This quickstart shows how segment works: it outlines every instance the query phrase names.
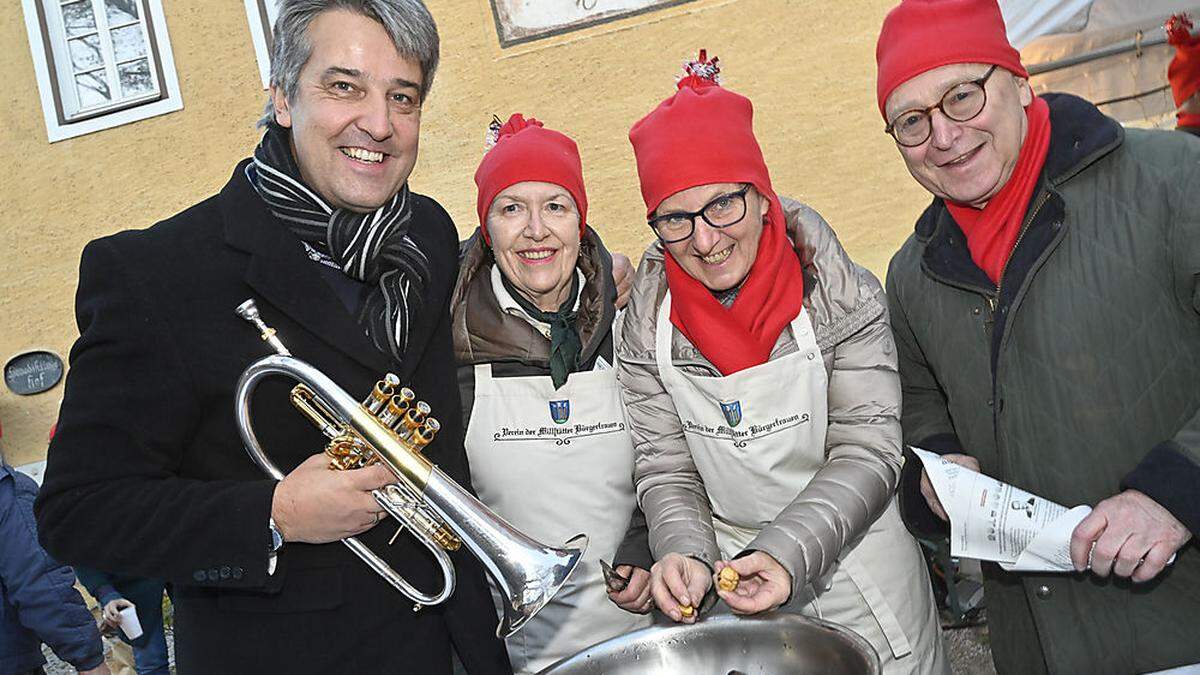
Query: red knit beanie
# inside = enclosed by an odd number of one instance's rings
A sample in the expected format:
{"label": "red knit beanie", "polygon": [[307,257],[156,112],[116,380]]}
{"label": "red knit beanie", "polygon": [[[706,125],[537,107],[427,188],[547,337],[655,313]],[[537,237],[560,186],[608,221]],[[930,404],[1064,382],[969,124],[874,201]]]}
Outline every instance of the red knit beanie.
{"label": "red knit beanie", "polygon": [[512,115],[506,123],[492,129],[495,136],[495,145],[486,152],[474,176],[478,190],[477,211],[484,240],[490,245],[490,237],[487,230],[487,213],[497,194],[515,184],[527,181],[545,182],[561,186],[571,195],[579,212],[581,237],[586,229],[588,205],[583,181],[581,161],[576,142],[560,132],[544,128],[541,122],[533,118],[526,119],[518,113]]}
{"label": "red knit beanie", "polygon": [[1164,27],[1167,32],[1169,44],[1175,46],[1176,53],[1168,68],[1168,77],[1177,107],[1200,91],[1200,35],[1193,36],[1190,31],[1194,27],[1187,14],[1178,14],[1171,17]]}
{"label": "red knit beanie", "polygon": [[877,44],[877,93],[879,109],[886,121],[885,103],[888,97],[898,86],[919,75],[942,66],[961,63],[995,64],[1022,78],[1030,77],[1021,63],[1019,52],[1009,43],[1003,18],[996,0],[903,0],[885,18]]}
{"label": "red knit beanie", "polygon": [[[649,218],[664,199],[678,192],[696,186],[717,183],[750,183],[764,196],[770,198],[772,212],[780,209],[762,153],[753,131],[753,108],[750,100],[719,85],[717,59],[707,60],[705,51],[701,49],[699,60],[685,64],[685,76],[677,84],[677,91],[632,127],[629,136],[634,149],[642,194]],[[774,221],[783,222],[780,211]]]}

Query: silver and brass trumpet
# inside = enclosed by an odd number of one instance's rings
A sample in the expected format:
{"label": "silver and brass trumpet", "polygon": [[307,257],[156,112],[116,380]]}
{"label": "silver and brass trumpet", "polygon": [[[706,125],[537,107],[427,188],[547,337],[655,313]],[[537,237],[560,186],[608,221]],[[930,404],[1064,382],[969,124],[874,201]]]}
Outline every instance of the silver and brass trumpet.
{"label": "silver and brass trumpet", "polygon": [[401,523],[400,531],[407,529],[433,554],[442,571],[444,582],[441,591],[429,594],[415,588],[354,536],[341,540],[375,572],[416,603],[413,611],[445,601],[454,592],[455,572],[448,551],[458,550],[463,544],[483,563],[505,600],[497,635],[504,638],[516,632],[556,594],[580,561],[588,541],[586,535],[578,535],[559,548],[545,546],[512,527],[424,457],[421,450],[434,438],[440,426],[429,407],[391,373],[383,377],[361,404],[313,366],[292,356],[271,328],[262,321],[252,298],[237,307],[237,314],[255,326],[276,353],[257,360],[242,373],[235,396],[235,414],[241,437],[249,455],[268,475],[281,480],[284,476],[262,449],[251,424],[250,399],[258,383],[265,377],[282,374],[300,382],[291,390],[291,402],[330,439],[325,449],[332,470],[350,470],[381,461],[399,481],[371,493],[383,509]]}

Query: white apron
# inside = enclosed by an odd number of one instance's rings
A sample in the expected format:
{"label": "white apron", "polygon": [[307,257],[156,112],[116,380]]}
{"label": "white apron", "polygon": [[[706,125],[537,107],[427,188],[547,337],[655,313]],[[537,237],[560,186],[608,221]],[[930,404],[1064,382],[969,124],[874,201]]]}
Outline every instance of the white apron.
{"label": "white apron", "polygon": [[[724,377],[695,376],[675,367],[671,358],[671,341],[674,329],[670,321],[671,296],[668,292],[658,313],[656,328],[656,359],[662,381],[677,410],[694,463],[703,480],[712,507],[714,528],[720,553],[726,560],[740,552],[794,500],[825,462],[828,377],[806,307],[790,324],[799,351]],[[782,609],[820,617],[844,625],[867,639],[878,651],[886,673],[947,673],[930,586],[917,544],[904,529],[894,500],[861,540],[844,548],[834,571],[794,598]]]}
{"label": "white apron", "polygon": [[473,484],[483,502],[523,532],[547,545],[558,546],[582,531],[591,541],[579,567],[552,601],[506,642],[515,673],[533,673],[596,642],[650,625],[650,616],[628,613],[609,601],[598,559],[611,560],[624,537],[636,500],[632,481],[633,448],[613,368],[573,373],[557,392],[549,376],[492,378],[491,365],[475,366],[475,398],[465,440]]}

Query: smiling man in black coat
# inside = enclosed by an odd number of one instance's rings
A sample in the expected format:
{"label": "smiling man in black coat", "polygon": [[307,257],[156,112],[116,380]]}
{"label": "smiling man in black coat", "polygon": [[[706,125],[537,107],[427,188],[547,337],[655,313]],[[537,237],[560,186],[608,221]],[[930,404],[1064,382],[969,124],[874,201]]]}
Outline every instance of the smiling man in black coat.
{"label": "smiling man in black coat", "polygon": [[220,194],[146,230],[124,232],[89,243],[83,254],[76,307],[81,336],[74,347],[62,412],[37,510],[44,545],[63,561],[133,576],[168,579],[175,587],[177,662],[181,673],[289,672],[450,673],[452,648],[470,673],[510,672],[502,643],[494,636],[495,614],[479,564],[464,550],[453,554],[458,576],[457,591],[446,603],[414,613],[409,602],[337,541],[356,534],[418,588],[433,590],[442,584],[433,558],[408,533],[387,545],[395,530],[369,492],[395,480],[381,465],[347,472],[328,471],[323,438],[287,401],[291,380],[267,379],[253,397],[251,413],[260,442],[287,475],[281,482],[265,478],[241,446],[234,415],[234,388],[242,371],[268,349],[233,309],[250,297],[293,354],[317,367],[355,397],[365,395],[384,372],[395,372],[429,404],[444,426],[425,454],[460,484],[468,481],[450,334],[448,300],[455,277],[457,236],[451,219],[434,200],[409,192],[406,182],[416,160],[422,104],[439,60],[437,28],[420,0],[283,0],[275,30],[271,94],[262,141],[251,159],[240,162]]}

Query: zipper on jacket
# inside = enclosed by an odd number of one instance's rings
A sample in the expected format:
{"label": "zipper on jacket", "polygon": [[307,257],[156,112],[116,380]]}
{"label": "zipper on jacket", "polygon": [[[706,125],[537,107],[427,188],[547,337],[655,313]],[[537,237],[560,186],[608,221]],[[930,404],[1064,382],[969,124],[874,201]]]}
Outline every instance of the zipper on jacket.
{"label": "zipper on jacket", "polygon": [[[1017,238],[1007,257],[998,282],[995,297],[997,299],[1001,296],[1003,285],[1008,265],[1011,261],[1016,249],[1019,245],[1035,217],[1050,195],[1049,191],[1043,188],[1039,193],[1038,197],[1022,225]],[[994,311],[995,302],[992,302],[992,307]]]}
{"label": "zipper on jacket", "polygon": [[1016,250],[1040,209],[1048,199],[1050,195],[1049,190],[1042,189],[1034,203],[1034,207],[1030,211],[1023,222],[1017,238],[1009,253],[1001,272],[1000,278],[994,291],[984,296],[989,308],[988,318],[985,322],[986,333],[990,339],[993,334],[995,326],[995,315],[999,299],[1001,296],[1007,268]]}
{"label": "zipper on jacket", "polygon": [[984,298],[988,308],[987,316],[984,321],[985,335],[988,340],[988,348],[990,353],[991,345],[991,338],[994,326],[995,318],[995,313],[997,305],[997,300],[995,296],[987,293]]}
{"label": "zipper on jacket", "polygon": [[[1011,475],[1011,469],[1009,465],[1007,453],[1003,451],[1001,439],[1001,426],[999,420],[1002,404],[1002,398],[999,391],[999,351],[995,355],[993,376],[992,401],[993,430],[997,459],[1001,465],[1004,475]],[[1001,295],[1007,267],[1022,239],[1043,205],[1048,199],[1051,192],[1043,187],[1023,223],[1017,239],[1009,253],[996,288],[995,294],[987,299],[992,314],[994,331],[994,314]],[[999,348],[995,334],[990,334],[989,339]]]}

